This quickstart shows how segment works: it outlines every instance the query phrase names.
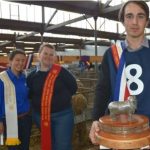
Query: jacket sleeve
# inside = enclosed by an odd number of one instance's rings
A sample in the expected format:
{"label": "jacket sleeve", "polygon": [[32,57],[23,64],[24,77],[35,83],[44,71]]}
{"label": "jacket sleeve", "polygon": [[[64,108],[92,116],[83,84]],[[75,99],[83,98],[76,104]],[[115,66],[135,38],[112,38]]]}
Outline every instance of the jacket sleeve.
{"label": "jacket sleeve", "polygon": [[32,82],[33,76],[35,72],[35,70],[34,70],[29,74],[28,74],[27,78],[26,82],[27,80],[27,85],[29,89],[29,99],[31,99],[32,93]]}
{"label": "jacket sleeve", "polygon": [[108,59],[108,55],[107,57],[108,53],[109,55],[108,50],[107,50],[104,55],[102,62],[99,68],[99,76],[95,91],[94,105],[93,112],[93,120],[97,120],[104,115],[107,109],[107,107],[110,97],[111,93],[110,89],[111,90],[110,78],[109,72]]}
{"label": "jacket sleeve", "polygon": [[74,95],[76,93],[77,89],[77,83],[75,78],[73,74],[66,69],[64,68],[62,68],[63,74],[63,81],[67,87],[71,94],[72,95]]}

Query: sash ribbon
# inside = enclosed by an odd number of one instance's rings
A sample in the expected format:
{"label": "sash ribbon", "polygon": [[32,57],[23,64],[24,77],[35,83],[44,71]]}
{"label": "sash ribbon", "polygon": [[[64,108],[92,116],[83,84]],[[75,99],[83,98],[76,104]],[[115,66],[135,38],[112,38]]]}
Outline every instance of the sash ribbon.
{"label": "sash ribbon", "polygon": [[112,45],[111,50],[112,48],[112,54],[117,70],[116,83],[115,87],[114,96],[113,100],[116,101],[122,101],[127,100],[128,96],[130,95],[129,92],[127,85],[127,81],[125,71],[125,59],[124,55],[125,51],[125,46],[123,42],[120,42],[115,45]]}
{"label": "sash ribbon", "polygon": [[19,145],[21,143],[19,139],[18,138],[18,121],[17,114],[16,93],[14,84],[13,84],[8,75],[6,71],[4,71],[0,73],[0,79],[3,81],[4,85],[4,97],[5,109],[6,125],[7,130],[5,131],[7,131],[6,136],[6,140],[5,144],[8,145]]}
{"label": "sash ribbon", "polygon": [[41,149],[44,150],[52,150],[52,146],[51,129],[51,103],[53,94],[54,86],[55,81],[61,69],[61,66],[54,64],[51,69],[48,75],[44,84],[44,87],[42,95],[41,110]]}

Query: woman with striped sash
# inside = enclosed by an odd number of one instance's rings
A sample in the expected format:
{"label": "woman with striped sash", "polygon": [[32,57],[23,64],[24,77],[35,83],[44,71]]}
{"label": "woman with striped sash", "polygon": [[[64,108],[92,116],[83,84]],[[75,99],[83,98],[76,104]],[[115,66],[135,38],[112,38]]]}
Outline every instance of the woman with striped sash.
{"label": "woman with striped sash", "polygon": [[31,116],[29,113],[30,109],[30,105],[28,97],[28,88],[26,82],[26,78],[23,72],[24,67],[26,58],[25,52],[21,50],[13,50],[9,57],[9,63],[10,67],[7,70],[0,73],[0,133],[4,133],[6,139],[5,143],[8,147],[9,150],[29,150],[29,145],[31,126]]}
{"label": "woman with striped sash", "polygon": [[77,87],[76,79],[74,77],[68,70],[59,65],[55,64],[56,54],[55,49],[51,44],[45,43],[40,46],[39,51],[39,57],[40,63],[38,67],[28,76],[27,81],[28,85],[30,89],[30,97],[32,101],[32,105],[33,117],[37,125],[41,130],[41,150],[72,150],[72,136],[74,120],[73,112],[71,102],[72,95],[76,93]]}

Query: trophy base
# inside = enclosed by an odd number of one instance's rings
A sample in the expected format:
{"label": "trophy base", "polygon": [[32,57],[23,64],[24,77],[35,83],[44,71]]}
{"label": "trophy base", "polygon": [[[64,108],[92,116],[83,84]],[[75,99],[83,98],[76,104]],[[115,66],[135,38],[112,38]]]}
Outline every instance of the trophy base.
{"label": "trophy base", "polygon": [[109,116],[106,116],[102,117],[99,119],[100,125],[100,132],[97,132],[96,135],[97,140],[98,144],[102,145],[109,148],[118,149],[132,149],[141,148],[150,145],[150,134],[149,121],[147,117],[140,115],[132,115],[132,120],[128,121],[128,116],[126,115],[120,114],[116,120],[111,120],[113,119]]}

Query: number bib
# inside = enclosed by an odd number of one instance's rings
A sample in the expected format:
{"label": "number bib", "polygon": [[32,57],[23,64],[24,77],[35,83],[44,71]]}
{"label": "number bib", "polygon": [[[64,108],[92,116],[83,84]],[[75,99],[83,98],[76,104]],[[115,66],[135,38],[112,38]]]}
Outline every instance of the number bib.
{"label": "number bib", "polygon": [[[142,69],[140,65],[134,64],[130,64],[132,65],[128,65],[125,69],[127,80],[128,80],[127,83],[128,88],[131,95],[140,95],[138,94],[142,93],[143,89],[144,89],[144,85],[143,83],[139,78],[142,74]],[[137,86],[137,88],[133,90],[133,89],[130,88],[132,83],[135,83]],[[136,71],[135,75],[133,75],[131,74],[131,70],[135,70]]]}

